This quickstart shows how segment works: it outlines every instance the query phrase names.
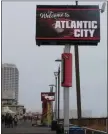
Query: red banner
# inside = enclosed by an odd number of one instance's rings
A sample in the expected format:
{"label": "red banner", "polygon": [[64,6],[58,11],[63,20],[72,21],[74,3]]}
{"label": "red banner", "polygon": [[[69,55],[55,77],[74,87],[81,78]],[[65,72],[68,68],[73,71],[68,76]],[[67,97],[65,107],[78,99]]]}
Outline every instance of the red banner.
{"label": "red banner", "polygon": [[63,53],[62,56],[62,74],[63,72],[62,79],[62,86],[65,87],[72,87],[72,54],[70,53]]}

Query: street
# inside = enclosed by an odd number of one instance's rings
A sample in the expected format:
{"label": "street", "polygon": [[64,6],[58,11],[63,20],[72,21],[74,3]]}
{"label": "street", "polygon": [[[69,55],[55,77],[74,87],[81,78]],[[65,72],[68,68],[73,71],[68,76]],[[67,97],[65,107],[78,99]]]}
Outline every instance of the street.
{"label": "street", "polygon": [[3,124],[2,127],[2,132],[1,130],[2,134],[55,134],[57,133],[53,131],[52,132],[50,128],[46,127],[38,127],[34,126],[34,128],[31,124],[31,122],[26,122],[20,121],[22,122],[19,122],[18,126],[15,128],[5,128]]}

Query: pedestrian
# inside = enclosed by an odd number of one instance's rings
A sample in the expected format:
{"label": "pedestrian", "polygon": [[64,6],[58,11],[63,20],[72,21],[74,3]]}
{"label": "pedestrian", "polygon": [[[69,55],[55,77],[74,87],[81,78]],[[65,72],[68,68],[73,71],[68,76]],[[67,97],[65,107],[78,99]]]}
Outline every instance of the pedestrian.
{"label": "pedestrian", "polygon": [[26,116],[24,114],[23,119],[25,123],[26,120]]}
{"label": "pedestrian", "polygon": [[14,126],[16,127],[18,123],[18,119],[16,115],[14,117]]}
{"label": "pedestrian", "polygon": [[5,120],[5,115],[3,113],[2,118],[2,124],[4,124]]}
{"label": "pedestrian", "polygon": [[8,114],[7,112],[4,119],[5,125],[5,127],[8,127]]}
{"label": "pedestrian", "polygon": [[9,124],[8,122],[9,126],[9,127],[13,128],[13,118],[11,114],[9,116]]}

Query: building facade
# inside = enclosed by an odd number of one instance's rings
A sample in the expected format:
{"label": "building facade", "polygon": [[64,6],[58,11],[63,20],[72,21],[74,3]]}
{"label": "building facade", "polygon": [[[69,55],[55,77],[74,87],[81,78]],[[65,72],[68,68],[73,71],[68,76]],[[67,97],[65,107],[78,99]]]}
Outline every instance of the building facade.
{"label": "building facade", "polygon": [[17,105],[18,101],[18,97],[19,83],[19,72],[16,66],[17,65],[12,64],[8,64],[4,63],[6,64],[2,64],[2,99],[6,99],[9,100],[7,99],[11,100],[10,99],[14,100]]}

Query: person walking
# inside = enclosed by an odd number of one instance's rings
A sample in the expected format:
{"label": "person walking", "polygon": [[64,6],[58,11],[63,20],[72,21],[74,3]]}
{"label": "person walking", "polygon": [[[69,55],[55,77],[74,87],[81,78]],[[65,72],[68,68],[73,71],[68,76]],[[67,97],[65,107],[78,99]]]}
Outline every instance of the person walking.
{"label": "person walking", "polygon": [[9,115],[7,112],[4,119],[5,126],[7,129],[8,125],[8,121]]}
{"label": "person walking", "polygon": [[9,127],[13,128],[13,118],[11,114],[9,116],[9,122],[8,120]]}
{"label": "person walking", "polygon": [[3,113],[2,118],[2,124],[4,124],[5,120],[5,115]]}
{"label": "person walking", "polygon": [[14,117],[14,126],[16,127],[18,123],[18,119],[16,115]]}

